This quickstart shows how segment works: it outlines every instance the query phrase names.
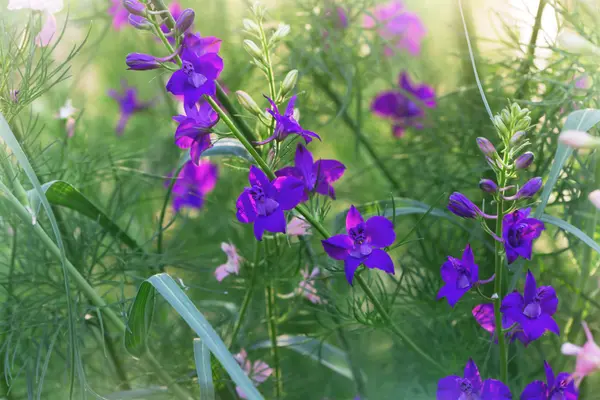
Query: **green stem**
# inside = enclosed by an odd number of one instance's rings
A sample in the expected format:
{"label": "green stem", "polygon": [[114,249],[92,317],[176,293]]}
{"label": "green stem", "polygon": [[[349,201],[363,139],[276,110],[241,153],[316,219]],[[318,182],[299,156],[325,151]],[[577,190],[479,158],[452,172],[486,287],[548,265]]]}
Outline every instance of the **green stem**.
{"label": "green stem", "polygon": [[[162,255],[163,232],[164,230],[163,225],[166,212],[174,185],[176,182],[180,172],[185,164],[183,162],[177,169],[171,178],[167,192],[164,199],[159,218],[158,226],[157,243],[157,253]],[[161,262],[159,265],[160,272],[164,271],[164,264]]]}
{"label": "green stem", "polygon": [[230,340],[230,348],[234,345],[244,320],[249,305],[251,301],[254,290],[257,275],[257,271],[258,261],[260,254],[260,242],[256,241],[254,260],[253,266],[251,272],[251,278],[250,283],[245,294],[237,319],[234,325],[233,331]]}
{"label": "green stem", "polygon": [[523,77],[524,80],[522,84],[515,93],[515,98],[519,99],[520,98],[527,95],[529,79],[527,77],[534,62],[537,39],[541,28],[542,16],[547,0],[540,0],[539,2],[530,40],[528,46],[526,57],[518,71],[516,76]]}
{"label": "green stem", "polygon": [[[507,384],[508,370],[507,352],[504,333],[502,331],[502,316],[500,310],[503,295],[502,292],[503,274],[504,268],[502,254],[503,247],[502,243],[497,240],[495,242],[495,252],[494,256],[495,262],[495,270],[494,291],[497,297],[494,302],[495,327],[495,331],[498,342],[500,365],[500,380]],[[504,214],[504,203],[502,195],[498,195],[496,199],[497,205],[496,236],[502,237],[502,226]],[[506,184],[506,176],[503,169],[499,174],[498,181],[499,187],[504,187]],[[504,165],[506,165],[508,152],[505,150],[504,161]]]}
{"label": "green stem", "polygon": [[[261,36],[261,43],[264,56],[265,54],[265,59],[267,72],[267,76],[271,98],[276,104],[278,100],[275,90],[275,81],[274,74],[272,66],[270,53],[267,40],[262,22],[262,20],[258,20]],[[272,118],[268,136],[273,135],[275,127],[275,120],[276,119]]]}
{"label": "green stem", "polygon": [[265,288],[265,297],[267,320],[270,342],[271,340],[271,354],[273,362],[275,385],[274,391],[275,399],[280,399],[283,391],[282,385],[283,383],[281,373],[281,369],[279,357],[279,349],[277,341],[277,320],[275,298],[275,290],[273,286],[273,282],[270,282]]}
{"label": "green stem", "polygon": [[220,84],[216,81],[217,90],[216,94],[219,101],[224,107],[247,140],[251,143],[257,140],[252,130],[247,124],[244,119],[240,117],[240,113],[231,101]]}

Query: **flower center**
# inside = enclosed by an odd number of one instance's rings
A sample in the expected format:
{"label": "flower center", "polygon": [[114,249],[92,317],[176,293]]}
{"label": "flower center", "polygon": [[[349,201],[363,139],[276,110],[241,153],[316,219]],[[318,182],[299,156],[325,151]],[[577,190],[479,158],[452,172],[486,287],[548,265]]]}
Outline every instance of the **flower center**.
{"label": "flower center", "polygon": [[353,248],[350,253],[351,256],[358,258],[371,254],[372,248],[368,242],[364,222],[349,230],[349,237],[353,240],[354,244]]}
{"label": "flower center", "polygon": [[458,277],[456,283],[457,289],[463,289],[467,288],[471,286],[471,272],[461,264],[459,260],[452,259],[452,263],[454,267],[458,274]]}
{"label": "flower center", "polygon": [[541,301],[545,295],[545,289],[540,287],[537,291],[531,303],[528,304],[523,311],[523,314],[532,319],[536,319],[540,316],[542,311],[540,304]]}
{"label": "flower center", "polygon": [[194,87],[198,88],[204,84],[208,80],[205,76],[201,74],[196,72],[192,63],[184,60],[182,63],[182,70],[188,77],[188,83]]}
{"label": "flower center", "polygon": [[266,195],[261,187],[254,185],[250,190],[250,196],[254,199],[256,206],[258,215],[267,216],[273,213],[279,206],[278,202],[266,196]]}
{"label": "flower center", "polygon": [[565,400],[566,398],[564,394],[564,391],[569,383],[565,380],[561,380],[558,384],[551,392],[549,398],[549,400]]}
{"label": "flower center", "polygon": [[518,247],[521,243],[523,233],[528,229],[528,228],[527,224],[525,224],[521,223],[513,227],[510,231],[508,237],[509,244],[513,247]]}

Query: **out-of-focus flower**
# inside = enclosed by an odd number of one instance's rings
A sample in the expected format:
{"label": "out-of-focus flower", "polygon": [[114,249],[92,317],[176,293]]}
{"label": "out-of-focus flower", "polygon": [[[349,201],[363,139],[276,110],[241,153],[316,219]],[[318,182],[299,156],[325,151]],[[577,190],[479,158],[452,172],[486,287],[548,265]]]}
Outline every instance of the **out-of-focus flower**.
{"label": "out-of-focus flower", "polygon": [[569,374],[564,372],[560,373],[555,377],[554,373],[550,365],[544,360],[544,367],[546,375],[546,382],[539,380],[532,382],[526,386],[521,395],[521,400],[578,400],[578,392],[573,381],[570,377]]}
{"label": "out-of-focus flower", "polygon": [[375,29],[382,39],[387,42],[384,49],[384,55],[391,56],[398,50],[405,50],[414,55],[419,55],[421,48],[421,43],[426,33],[425,27],[418,15],[405,10],[404,5],[400,0],[393,0],[388,3],[377,5],[370,15],[365,15],[363,22],[363,27],[367,29]]}
{"label": "out-of-focus flower", "polygon": [[569,131],[562,132],[559,136],[558,141],[570,147],[577,148],[593,148],[600,147],[600,138],[591,135],[584,131],[568,130]]}
{"label": "out-of-focus flower", "polygon": [[599,48],[581,36],[579,34],[569,30],[565,30],[558,35],[557,40],[560,46],[566,50],[574,53],[585,54],[600,54],[600,48]]}
{"label": "out-of-focus flower", "polygon": [[217,281],[221,282],[224,278],[231,274],[239,275],[240,265],[243,260],[244,259],[238,255],[236,247],[232,244],[223,242],[221,244],[221,248],[226,255],[227,259],[226,263],[221,265],[217,267],[214,273]]}
{"label": "out-of-focus flower", "polygon": [[503,237],[508,264],[512,263],[520,256],[531,261],[533,241],[539,237],[545,226],[543,222],[534,218],[529,218],[530,208],[518,210],[504,216],[503,223]]}
{"label": "out-of-focus flower", "polygon": [[596,208],[600,209],[600,190],[593,190],[588,196],[588,198]]}
{"label": "out-of-focus flower", "polygon": [[190,149],[190,157],[193,162],[198,165],[200,163],[200,159],[202,152],[211,147],[210,133],[213,127],[219,120],[219,116],[212,108],[209,103],[205,102],[198,108],[195,104],[191,106],[184,104],[186,115],[177,115],[172,118],[179,123],[175,135],[175,142],[177,146],[183,149]]}
{"label": "out-of-focus flower", "polygon": [[561,352],[566,355],[571,355],[576,356],[576,361],[575,372],[571,375],[578,387],[583,378],[597,371],[600,371],[600,347],[597,345],[589,328],[585,322],[582,323],[587,341],[582,347],[569,343],[564,343],[561,348]]}
{"label": "out-of-focus flower", "polygon": [[[235,359],[242,368],[246,374],[256,386],[257,386],[264,382],[271,376],[273,372],[272,368],[262,360],[257,360],[253,363],[249,360],[245,349],[241,349],[240,353],[233,355]],[[243,399],[247,399],[246,395],[240,387],[236,387],[236,391],[239,397]]]}
{"label": "out-of-focus flower", "polygon": [[310,143],[314,137],[320,140],[322,139],[316,133],[303,129],[294,116],[294,107],[296,99],[296,96],[291,96],[284,114],[280,114],[279,109],[272,99],[266,96],[265,97],[271,106],[267,111],[275,120],[275,127],[273,135],[262,141],[255,143],[258,145],[263,145],[275,140],[279,142],[285,140],[290,134],[295,134],[300,136],[304,139],[306,143]]}
{"label": "out-of-focus flower", "polygon": [[61,107],[56,117],[59,119],[66,120],[65,124],[65,128],[68,138],[72,137],[74,134],[76,120],[73,116],[78,110],[73,107],[71,99],[67,99],[64,106]]}
{"label": "out-of-focus flower", "polygon": [[324,301],[322,299],[318,294],[313,281],[320,273],[319,267],[314,267],[309,275],[308,267],[301,271],[303,278],[299,285],[299,288],[303,296],[310,301],[315,304],[320,304]]}
{"label": "out-of-focus flower", "polygon": [[508,387],[500,381],[493,379],[487,379],[483,381],[476,365],[470,358],[465,367],[463,377],[453,375],[440,379],[438,382],[436,400],[466,400],[470,399],[495,400],[511,400],[512,396]]}
{"label": "out-of-focus flower", "polygon": [[[484,329],[490,333],[496,344],[498,340],[495,336],[496,323],[495,318],[494,305],[490,303],[486,303],[484,304],[480,304],[474,307],[472,311],[472,314],[478,324]],[[506,315],[502,314],[501,316],[502,320],[502,326],[503,330],[511,329],[504,334],[511,342],[516,339],[522,342],[526,347],[530,341],[524,333],[521,327]]]}
{"label": "out-of-focus flower", "polygon": [[12,10],[29,9],[42,12],[42,17],[45,19],[40,31],[36,36],[34,41],[37,46],[42,47],[48,46],[56,35],[57,23],[53,14],[60,12],[64,8],[63,0],[10,0],[7,9]]}
{"label": "out-of-focus flower", "polygon": [[299,236],[310,235],[311,225],[302,219],[297,217],[293,217],[287,225],[286,231],[287,235],[292,236]]}
{"label": "out-of-focus flower", "polygon": [[399,77],[399,90],[384,91],[378,94],[374,99],[371,105],[371,110],[377,115],[383,118],[389,119],[393,125],[393,134],[397,137],[402,137],[405,131],[409,126],[418,129],[422,129],[425,113],[424,108],[432,108],[436,106],[435,95],[434,89],[426,85],[413,85],[407,73],[403,71]]}
{"label": "out-of-focus flower", "polygon": [[590,76],[586,74],[584,74],[574,79],[574,87],[578,89],[586,90],[590,88],[592,84]]}
{"label": "out-of-focus flower", "polygon": [[391,245],[395,240],[396,236],[392,222],[381,216],[375,216],[370,218],[365,222],[357,208],[352,205],[346,216],[346,226],[347,234],[339,234],[322,241],[323,248],[330,258],[344,261],[344,267],[347,280],[351,285],[355,272],[362,263],[368,268],[374,268],[379,269],[389,274],[394,274],[394,265],[390,256],[382,249]]}
{"label": "out-of-focus flower", "polygon": [[10,89],[9,92],[9,97],[10,101],[14,103],[18,103],[19,99],[19,94],[20,90],[16,89]]}
{"label": "out-of-focus flower", "polygon": [[109,14],[113,17],[113,21],[112,26],[114,30],[118,31],[122,29],[124,25],[128,23],[129,12],[123,5],[122,0],[112,0],[112,4],[108,11]]}
{"label": "out-of-focus flower", "polygon": [[[172,189],[174,211],[177,212],[182,208],[201,209],[204,204],[204,197],[213,190],[216,185],[218,177],[218,171],[217,166],[207,161],[199,163],[199,165],[195,165],[192,161],[188,161],[184,166],[178,175]],[[169,186],[171,180],[165,181],[165,187]]]}
{"label": "out-of-focus flower", "polygon": [[117,135],[121,136],[123,133],[126,125],[132,115],[145,109],[149,108],[152,102],[140,102],[137,97],[137,90],[133,87],[129,87],[123,81],[122,84],[123,93],[118,93],[116,90],[110,89],[107,94],[118,102],[120,111],[120,117],[116,129]]}

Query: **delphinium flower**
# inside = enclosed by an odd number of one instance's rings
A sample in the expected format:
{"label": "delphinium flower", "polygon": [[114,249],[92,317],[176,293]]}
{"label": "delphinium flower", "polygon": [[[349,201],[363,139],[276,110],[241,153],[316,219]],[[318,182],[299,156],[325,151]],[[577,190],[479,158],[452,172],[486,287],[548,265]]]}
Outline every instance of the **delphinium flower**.
{"label": "delphinium flower", "polygon": [[[217,166],[208,161],[202,162],[196,166],[192,161],[188,161],[184,165],[177,177],[172,189],[173,203],[174,212],[178,212],[182,208],[199,209],[203,207],[205,196],[214,189],[218,178],[218,171]],[[170,184],[170,180],[164,183],[167,188]]]}
{"label": "delphinium flower", "polygon": [[392,131],[395,137],[402,137],[406,129],[410,127],[417,129],[422,129],[425,113],[424,108],[432,108],[436,106],[435,95],[434,89],[426,85],[413,85],[407,73],[403,71],[399,77],[399,85],[400,89],[384,91],[378,94],[372,102],[371,109],[376,115],[391,121],[393,125]]}
{"label": "delphinium flower", "polygon": [[525,209],[517,210],[506,215],[503,220],[503,231],[502,237],[506,253],[507,260],[509,264],[513,263],[519,256],[524,258],[530,260],[532,256],[532,251],[533,241],[540,236],[545,227],[543,222],[534,218],[528,217],[531,211],[530,207]]}
{"label": "delphinium flower", "polygon": [[275,128],[272,136],[262,141],[256,142],[257,145],[263,145],[271,142],[275,140],[279,142],[285,140],[290,134],[295,134],[300,136],[304,139],[306,143],[310,143],[314,137],[320,140],[322,139],[316,133],[303,129],[294,117],[294,107],[296,100],[296,96],[291,96],[284,114],[280,114],[278,107],[272,99],[266,96],[265,95],[271,106],[267,111],[275,120]]}
{"label": "delphinium flower", "polygon": [[560,335],[560,331],[556,322],[552,317],[556,312],[558,304],[558,300],[553,286],[543,286],[537,287],[535,278],[530,270],[527,273],[523,295],[516,290],[503,298],[500,311],[509,319],[519,324],[524,333],[530,341],[537,340],[547,331]]}
{"label": "delphinium flower", "polygon": [[418,15],[406,10],[403,3],[398,0],[394,0],[387,3],[378,5],[370,14],[365,15],[363,23],[363,27],[367,29],[376,29],[378,33],[385,42],[384,53],[387,56],[391,56],[398,50],[405,50],[414,55],[419,55],[421,48],[421,43],[426,33],[425,27]]}
{"label": "delphinium flower", "polygon": [[520,398],[522,400],[574,400],[578,399],[578,392],[573,381],[568,373],[563,372],[555,376],[551,366],[544,360],[544,366],[546,377],[546,383],[540,380],[534,381],[528,384],[523,391]]}
{"label": "delphinium flower", "polygon": [[587,339],[585,343],[582,347],[569,343],[564,343],[561,348],[561,352],[566,355],[576,356],[575,372],[571,376],[574,380],[576,385],[579,386],[583,378],[595,372],[600,371],[600,348],[596,343],[590,330],[587,324],[583,321],[582,325]]}
{"label": "delphinium flower", "polygon": [[123,5],[123,0],[112,0],[112,4],[108,11],[108,12],[113,18],[112,26],[114,30],[118,31],[122,29],[124,25],[128,23],[129,12]]}
{"label": "delphinium flower", "polygon": [[227,259],[226,263],[221,265],[217,267],[214,273],[216,279],[220,282],[226,277],[232,274],[239,275],[240,265],[243,259],[238,253],[236,248],[232,243],[221,243],[221,248],[226,255]]}
{"label": "delphinium flower", "polygon": [[60,12],[64,6],[63,0],[10,0],[6,9],[11,10],[30,9],[42,13],[43,22],[40,30],[34,40],[35,44],[40,47],[48,46],[54,38],[56,38],[57,23],[54,14]]}
{"label": "delphinium flower", "polygon": [[172,118],[179,123],[175,133],[175,142],[177,146],[183,149],[190,149],[190,158],[195,164],[199,164],[202,152],[211,147],[210,133],[214,125],[216,125],[219,119],[218,115],[207,102],[199,106],[184,104],[186,115],[177,115]]}
{"label": "delphinium flower", "polygon": [[339,234],[322,241],[325,252],[333,259],[344,261],[344,268],[347,281],[352,284],[355,272],[362,263],[369,269],[379,269],[390,274],[394,274],[394,266],[392,258],[382,249],[391,245],[395,240],[396,236],[392,222],[381,216],[374,216],[365,221],[356,207],[351,206],[346,217],[346,228],[347,234]]}
{"label": "delphinium flower", "polygon": [[[499,342],[495,336],[496,325],[494,309],[494,305],[490,303],[485,303],[475,306],[472,311],[472,314],[476,321],[482,328],[490,333],[495,343]],[[531,342],[523,332],[522,328],[506,315],[502,313],[502,329],[506,330],[505,335],[511,342],[516,339],[522,342],[526,346]]]}
{"label": "delphinium flower", "polygon": [[[257,360],[252,363],[249,359],[245,349],[241,349],[240,352],[234,355],[235,359],[256,387],[258,386],[269,378],[273,372],[272,368],[262,360]],[[247,399],[246,395],[240,387],[236,386],[236,391],[239,397],[243,399]]]}
{"label": "delphinium flower", "polygon": [[440,379],[438,382],[436,400],[511,400],[512,396],[508,387],[499,380],[491,379],[482,380],[478,368],[472,359],[470,358],[465,367],[463,377],[453,375]]}
{"label": "delphinium flower", "polygon": [[299,236],[310,235],[311,225],[302,219],[297,217],[293,217],[288,223],[286,229],[286,234],[289,236]]}
{"label": "delphinium flower", "polygon": [[308,200],[310,192],[315,192],[335,199],[335,192],[332,183],[341,178],[346,168],[341,162],[334,160],[319,160],[314,163],[312,153],[301,144],[298,144],[296,149],[295,158],[295,166],[285,167],[275,172],[276,176],[293,176],[303,181],[305,189],[302,202]]}
{"label": "delphinium flower", "polygon": [[152,102],[140,102],[137,97],[137,91],[134,87],[130,87],[123,83],[122,84],[123,93],[119,93],[115,90],[111,89],[108,94],[119,103],[120,115],[116,128],[117,135],[122,135],[126,125],[132,115],[145,109],[149,108]]}
{"label": "delphinium flower", "polygon": [[489,219],[497,218],[495,216],[486,214],[481,211],[476,205],[463,194],[458,192],[454,192],[449,198],[449,202],[447,207],[449,211],[456,215],[460,217],[465,218],[471,219],[481,217]]}
{"label": "delphinium flower", "polygon": [[167,91],[175,95],[183,95],[185,104],[193,105],[204,95],[214,96],[216,92],[216,85],[215,81],[219,76],[223,68],[223,60],[219,57],[217,53],[220,47],[220,40],[211,37],[203,38],[196,34],[196,35],[188,33],[184,37],[180,53],[182,64],[181,68],[173,73],[166,86]]}
{"label": "delphinium flower", "polygon": [[300,293],[307,299],[311,302],[315,304],[321,304],[323,301],[321,297],[317,293],[317,291],[314,285],[314,280],[320,273],[319,267],[314,267],[309,274],[308,267],[300,271],[303,278],[299,285]]}
{"label": "delphinium flower", "polygon": [[293,208],[301,202],[304,188],[302,181],[293,177],[279,177],[271,182],[263,171],[253,165],[250,169],[249,177],[250,187],[246,187],[238,198],[236,203],[238,220],[243,223],[254,223],[254,233],[257,240],[262,240],[264,231],[286,233],[286,220],[284,212]]}
{"label": "delphinium flower", "polygon": [[61,120],[65,120],[65,128],[68,138],[72,137],[74,134],[75,124],[76,120],[73,116],[78,110],[73,107],[71,99],[67,99],[64,106],[61,107],[56,117]]}

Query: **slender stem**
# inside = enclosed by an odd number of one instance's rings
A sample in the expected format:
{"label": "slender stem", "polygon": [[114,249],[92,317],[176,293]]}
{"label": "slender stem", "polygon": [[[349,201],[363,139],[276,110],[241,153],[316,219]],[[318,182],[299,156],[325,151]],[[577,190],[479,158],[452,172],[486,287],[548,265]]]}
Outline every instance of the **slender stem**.
{"label": "slender stem", "polygon": [[[261,19],[259,19],[259,25],[261,36],[261,43],[266,65],[267,72],[267,76],[271,98],[274,102],[278,101],[276,94],[274,73],[273,70],[269,48],[263,25]],[[268,136],[273,135],[275,127],[275,120],[276,119],[272,118]]]}
{"label": "slender stem", "polygon": [[245,120],[241,118],[238,111],[227,95],[224,90],[218,82],[216,82],[217,90],[216,94],[219,101],[227,111],[237,126],[238,126],[242,133],[250,143],[251,143],[257,140],[252,130],[247,124]]}
{"label": "slender stem", "polygon": [[275,290],[273,286],[273,282],[270,281],[265,288],[265,297],[267,320],[269,335],[271,343],[271,354],[273,362],[275,383],[274,394],[276,399],[280,399],[283,391],[283,383],[281,373],[281,369],[279,357],[279,349],[277,341],[277,320],[275,298]]}
{"label": "slender stem", "polygon": [[245,294],[237,319],[234,325],[233,331],[230,340],[230,348],[234,345],[242,325],[249,305],[251,301],[254,290],[257,275],[257,270],[258,262],[260,255],[260,242],[256,240],[254,259],[253,268],[252,266],[250,283]]}
{"label": "slender stem", "polygon": [[[12,319],[12,311],[11,302],[13,294],[13,289],[12,285],[13,283],[14,269],[16,260],[17,246],[17,227],[15,223],[13,228],[12,245],[9,267],[7,289],[6,287],[7,295],[7,299],[5,303],[6,307],[6,312],[5,321],[10,322]],[[8,376],[4,372],[8,369],[4,363],[7,358],[0,354],[0,387],[2,388],[0,393],[6,400],[10,400],[12,397],[8,380]],[[6,339],[6,334],[2,334],[2,342],[5,343]]]}
{"label": "slender stem", "polygon": [[[494,303],[495,327],[496,335],[498,342],[500,365],[500,380],[507,384],[508,370],[507,353],[504,333],[502,331],[502,318],[500,310],[503,295],[502,291],[503,275],[504,268],[502,254],[502,243],[496,239],[495,244],[495,252],[494,256],[495,262],[495,272],[494,291],[497,297]],[[497,205],[497,211],[496,228],[495,233],[497,237],[502,237],[502,228],[504,213],[504,201],[502,195],[498,194],[496,199]],[[506,186],[506,179],[505,170],[499,171],[498,182],[500,188]],[[507,162],[508,151],[505,150],[504,161],[505,166]]]}
{"label": "slender stem", "polygon": [[522,84],[515,93],[515,98],[520,98],[527,94],[529,80],[527,77],[534,62],[537,39],[540,32],[543,13],[547,0],[540,0],[539,2],[530,40],[528,46],[526,57],[520,67],[517,76],[525,78]]}

